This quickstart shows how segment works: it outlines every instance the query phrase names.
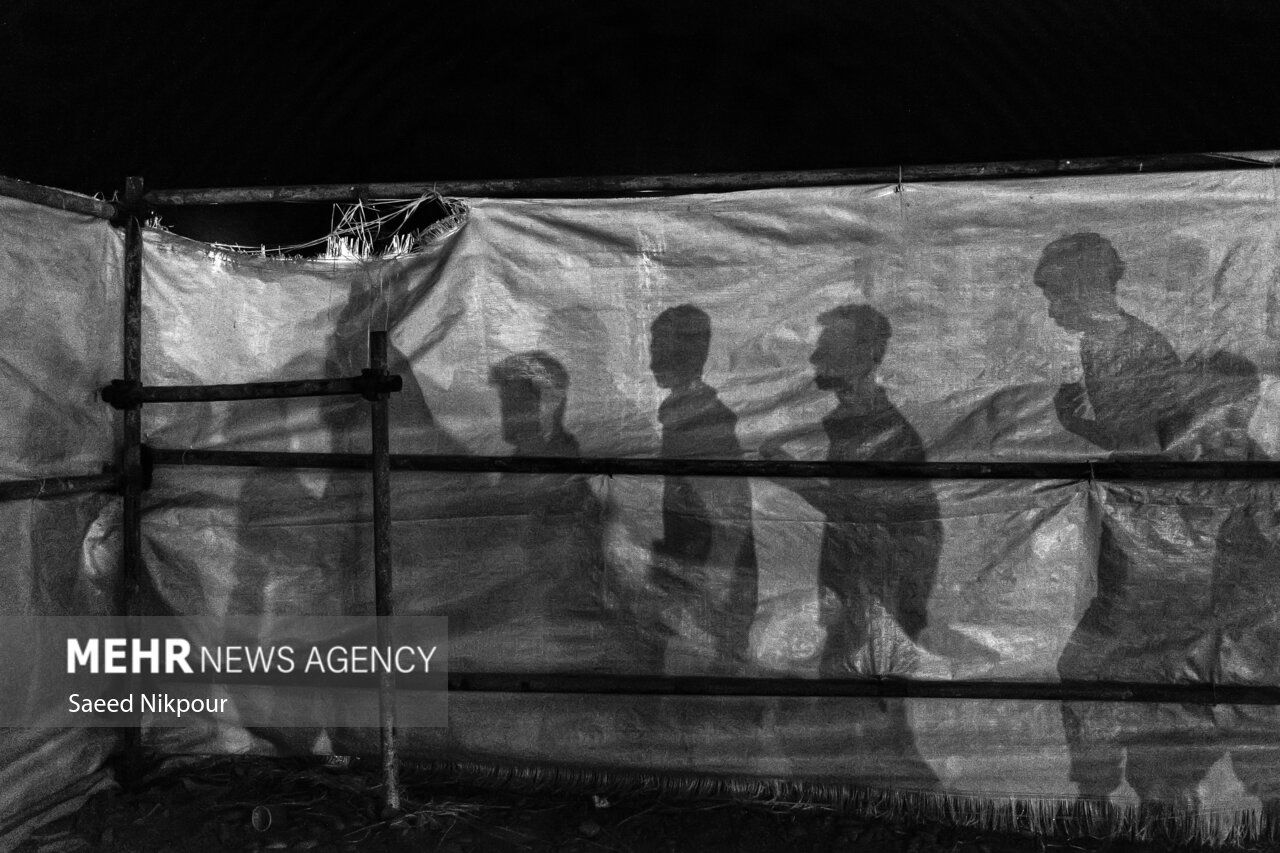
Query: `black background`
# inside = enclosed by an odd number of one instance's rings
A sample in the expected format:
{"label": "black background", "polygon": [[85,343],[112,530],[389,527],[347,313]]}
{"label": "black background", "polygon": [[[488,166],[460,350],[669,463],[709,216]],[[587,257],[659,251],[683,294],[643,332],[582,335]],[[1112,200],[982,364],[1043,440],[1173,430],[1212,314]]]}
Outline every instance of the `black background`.
{"label": "black background", "polygon": [[[716,4],[621,0],[532,0],[522,3],[377,3],[107,2],[103,0],[7,0],[0,12],[0,64],[6,129],[0,132],[0,174],[110,198],[128,175],[142,175],[151,188],[817,168],[1280,148],[1280,112],[1274,103],[1280,68],[1280,11],[1273,2],[1180,2],[1176,0],[983,0],[979,2],[796,2]],[[196,237],[288,239],[271,210],[222,210],[220,224],[190,219]]]}

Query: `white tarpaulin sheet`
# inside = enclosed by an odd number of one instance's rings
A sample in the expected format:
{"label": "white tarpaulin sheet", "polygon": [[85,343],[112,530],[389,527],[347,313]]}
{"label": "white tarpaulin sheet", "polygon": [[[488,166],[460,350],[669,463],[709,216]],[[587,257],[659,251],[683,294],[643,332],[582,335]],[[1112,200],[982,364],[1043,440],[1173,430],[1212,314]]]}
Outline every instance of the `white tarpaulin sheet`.
{"label": "white tarpaulin sheet", "polygon": [[[366,332],[386,327],[404,389],[392,402],[393,453],[839,460],[1073,461],[1116,456],[1258,460],[1279,452],[1280,288],[1275,178],[1264,171],[806,189],[629,199],[472,201],[452,232],[410,258],[292,263],[223,254],[159,231],[145,236],[144,380],[152,385],[354,376],[367,363]],[[394,474],[396,610],[449,617],[452,670],[697,675],[1277,684],[1278,523],[1274,483],[1162,484],[1053,481],[924,481]],[[1204,820],[1258,809],[1280,780],[1273,710],[1113,704],[922,700],[541,697],[455,694],[449,730],[409,732],[411,750],[423,757],[810,780],[943,796],[1175,806]],[[361,474],[168,467],[146,497],[147,612],[221,615],[371,612],[369,483]],[[368,406],[357,398],[147,407],[145,440],[166,448],[368,451]],[[349,743],[358,734],[253,732],[229,725],[152,733],[156,744],[175,751]]]}
{"label": "white tarpaulin sheet", "polygon": [[[122,236],[105,221],[0,197],[0,290],[5,304],[0,323],[0,481],[101,473],[103,464],[115,459],[114,412],[97,399],[97,391],[118,373],[121,358]],[[27,500],[0,503],[0,575],[4,582],[0,618],[49,614],[109,613],[118,579],[114,547],[105,541],[118,521],[118,503],[104,495],[79,495],[41,501]],[[98,729],[0,728],[0,848],[17,843],[30,828],[77,807],[106,780],[100,768],[116,741],[113,731]],[[6,690],[41,694],[38,673],[5,685]],[[46,713],[37,706],[29,710],[35,719]]]}

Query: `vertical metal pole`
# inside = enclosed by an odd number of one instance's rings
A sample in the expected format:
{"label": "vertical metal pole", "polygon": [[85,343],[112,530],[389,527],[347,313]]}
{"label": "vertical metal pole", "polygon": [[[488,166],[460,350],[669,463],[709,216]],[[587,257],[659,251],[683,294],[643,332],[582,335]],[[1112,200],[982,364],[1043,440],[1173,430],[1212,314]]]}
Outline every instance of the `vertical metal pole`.
{"label": "vertical metal pole", "polygon": [[[141,498],[143,479],[141,452],[141,405],[136,405],[124,410],[121,472],[123,476],[122,538],[122,561],[116,613],[127,618],[135,613],[142,575]],[[142,177],[129,177],[126,184],[125,284],[123,344],[123,376],[126,381],[140,382],[142,373],[141,353],[142,281],[142,212],[139,208],[144,190]],[[127,788],[136,787],[142,778],[140,724],[135,723],[124,730],[124,783]]]}
{"label": "vertical metal pole", "polygon": [[[393,578],[391,553],[390,468],[388,394],[382,391],[371,401],[375,595],[375,607],[377,619],[377,644],[387,648],[392,642],[390,618],[393,614]],[[395,672],[385,672],[380,675],[379,692],[383,794],[385,807],[394,810],[401,808],[396,739]],[[388,337],[386,331],[370,331],[369,362],[371,370],[383,376],[387,375],[388,355]]]}

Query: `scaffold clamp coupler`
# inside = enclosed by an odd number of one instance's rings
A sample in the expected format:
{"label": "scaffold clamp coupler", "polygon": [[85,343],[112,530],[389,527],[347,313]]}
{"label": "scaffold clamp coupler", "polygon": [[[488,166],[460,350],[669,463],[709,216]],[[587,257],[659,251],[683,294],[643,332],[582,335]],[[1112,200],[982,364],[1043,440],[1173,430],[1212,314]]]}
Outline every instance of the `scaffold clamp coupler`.
{"label": "scaffold clamp coupler", "polygon": [[361,377],[361,396],[370,401],[375,401],[380,394],[398,392],[402,390],[403,384],[402,379],[399,375],[386,373],[382,370],[374,368],[367,368],[362,370]]}
{"label": "scaffold clamp coupler", "polygon": [[126,380],[116,379],[102,389],[101,394],[102,400],[118,410],[124,410],[138,406],[142,386],[140,382],[133,380]]}

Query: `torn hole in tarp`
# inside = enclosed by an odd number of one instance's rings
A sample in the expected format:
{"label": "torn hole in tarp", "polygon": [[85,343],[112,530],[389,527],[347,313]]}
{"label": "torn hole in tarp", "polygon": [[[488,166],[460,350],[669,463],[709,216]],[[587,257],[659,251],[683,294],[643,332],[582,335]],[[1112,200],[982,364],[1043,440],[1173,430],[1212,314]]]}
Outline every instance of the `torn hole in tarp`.
{"label": "torn hole in tarp", "polygon": [[[210,258],[216,262],[235,257],[252,257],[281,260],[363,261],[411,256],[437,241],[457,231],[467,221],[469,209],[464,201],[430,192],[413,199],[365,199],[333,205],[328,232],[323,236],[297,243],[275,246],[247,244],[209,240]],[[183,229],[176,229],[154,214],[145,224],[150,229],[176,235]]]}

